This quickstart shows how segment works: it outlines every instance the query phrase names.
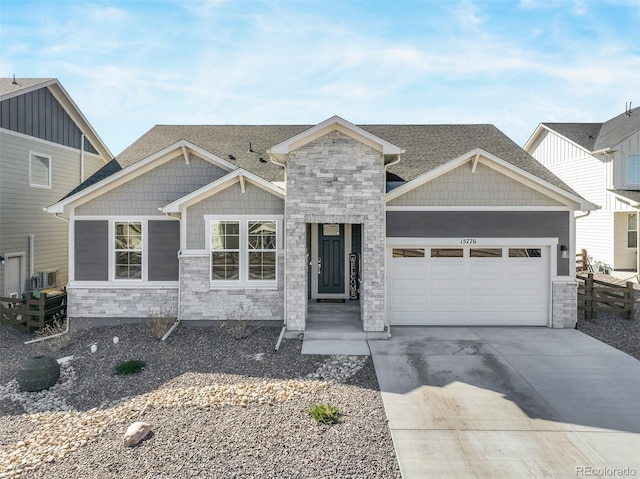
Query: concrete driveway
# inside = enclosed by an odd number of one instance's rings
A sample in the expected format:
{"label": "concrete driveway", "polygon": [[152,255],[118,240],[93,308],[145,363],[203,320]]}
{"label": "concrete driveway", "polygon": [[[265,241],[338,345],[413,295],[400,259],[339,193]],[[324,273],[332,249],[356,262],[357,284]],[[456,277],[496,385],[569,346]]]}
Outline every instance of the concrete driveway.
{"label": "concrete driveway", "polygon": [[575,330],[556,330],[545,328],[491,328],[392,327],[392,339],[385,341],[369,341],[370,348],[403,478],[513,478],[640,477],[640,361]]}

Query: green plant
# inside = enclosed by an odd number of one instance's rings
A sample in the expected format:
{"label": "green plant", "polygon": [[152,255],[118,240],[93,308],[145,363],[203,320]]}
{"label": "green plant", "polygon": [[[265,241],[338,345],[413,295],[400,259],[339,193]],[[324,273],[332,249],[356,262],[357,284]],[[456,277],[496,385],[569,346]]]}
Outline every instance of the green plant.
{"label": "green plant", "polygon": [[138,360],[127,360],[129,361],[124,361],[120,363],[116,366],[114,370],[115,374],[132,374],[141,372],[145,368],[146,364],[144,361]]}
{"label": "green plant", "polygon": [[309,413],[315,421],[322,424],[332,425],[340,422],[341,413],[338,408],[330,404],[315,404],[311,406]]}

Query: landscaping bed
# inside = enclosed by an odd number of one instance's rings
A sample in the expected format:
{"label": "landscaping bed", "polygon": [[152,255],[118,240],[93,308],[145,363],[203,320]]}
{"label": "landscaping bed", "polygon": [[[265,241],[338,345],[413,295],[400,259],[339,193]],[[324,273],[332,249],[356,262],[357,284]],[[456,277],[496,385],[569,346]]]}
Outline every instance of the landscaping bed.
{"label": "landscaping bed", "polygon": [[[585,319],[583,311],[578,310],[577,315],[577,329],[580,331],[593,337],[640,360],[640,309],[637,303],[631,319],[626,319],[620,314],[613,311],[599,311],[595,313],[593,319]],[[599,280],[614,283],[623,284],[625,283],[613,277],[602,274],[595,274],[594,277]],[[640,299],[640,285],[635,284],[634,287],[636,300]]]}
{"label": "landscaping bed", "polygon": [[[400,475],[371,357],[300,355],[300,340],[284,340],[279,352],[274,351],[279,329],[261,328],[240,341],[218,326],[200,327],[180,325],[164,343],[155,338],[144,325],[125,325],[76,331],[57,343],[23,344],[30,336],[9,326],[0,328],[1,367],[0,372],[0,477],[68,479],[83,478],[229,478],[276,477],[307,478],[330,477],[394,478]],[[62,369],[61,381],[50,390],[42,393],[21,393],[13,382],[23,358],[44,353],[59,357],[74,356]],[[153,432],[135,447],[125,447],[122,440],[127,426],[136,420],[150,423]],[[308,412],[316,404],[330,404],[340,411],[338,424],[317,423]],[[140,373],[116,374],[116,367],[131,359],[145,362]]]}

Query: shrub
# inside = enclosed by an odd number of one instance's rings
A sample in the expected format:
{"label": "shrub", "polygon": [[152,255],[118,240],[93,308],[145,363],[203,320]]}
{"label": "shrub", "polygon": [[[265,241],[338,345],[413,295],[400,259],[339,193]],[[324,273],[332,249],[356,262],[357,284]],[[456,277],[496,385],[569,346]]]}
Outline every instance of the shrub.
{"label": "shrub", "polygon": [[39,343],[47,350],[54,354],[68,347],[72,342],[72,332],[70,331],[65,333],[68,319],[59,315],[57,315],[56,319],[37,332],[35,334],[38,339],[44,339]]}
{"label": "shrub", "polygon": [[147,313],[147,317],[146,324],[153,337],[157,339],[161,339],[167,331],[176,318],[171,307],[162,306],[157,308],[150,308]]}
{"label": "shrub", "polygon": [[313,404],[310,409],[310,414],[316,422],[323,424],[331,425],[339,423],[340,421],[341,414],[338,408],[330,404]]}
{"label": "shrub", "polygon": [[253,311],[251,306],[246,306],[241,304],[236,308],[226,313],[227,320],[222,323],[222,329],[236,340],[244,339],[250,336],[259,326],[252,320],[253,316]]}
{"label": "shrub", "polygon": [[133,374],[141,372],[145,368],[146,364],[144,361],[138,360],[127,360],[129,361],[124,361],[120,363],[116,366],[114,370],[115,374]]}

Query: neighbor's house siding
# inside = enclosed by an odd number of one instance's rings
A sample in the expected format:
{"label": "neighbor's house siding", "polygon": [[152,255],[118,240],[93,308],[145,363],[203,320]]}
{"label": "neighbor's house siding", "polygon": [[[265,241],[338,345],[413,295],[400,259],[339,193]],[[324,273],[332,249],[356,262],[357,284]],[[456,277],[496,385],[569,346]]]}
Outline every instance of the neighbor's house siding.
{"label": "neighbor's house siding", "polygon": [[[47,88],[42,88],[19,95],[0,102],[0,127],[9,130],[80,150],[82,139],[82,132],[71,118]],[[89,141],[85,139],[84,151],[94,153],[98,153]]]}
{"label": "neighbor's house siding", "polygon": [[474,173],[470,164],[467,163],[455,169],[411,190],[399,197],[388,202],[386,206],[562,206],[562,204],[537,191],[482,164],[478,164]]}
{"label": "neighbor's house siding", "polygon": [[[34,272],[59,269],[58,286],[64,286],[68,279],[68,224],[44,212],[43,209],[59,200],[80,183],[80,170],[81,154],[79,150],[0,129],[0,254],[26,252],[26,263],[25,268],[28,281],[29,249],[29,235],[33,234],[35,238]],[[51,157],[50,164],[52,174],[51,188],[38,188],[29,186],[29,156],[31,152]],[[97,155],[85,153],[84,158],[85,178],[92,174],[105,164]],[[4,294],[4,268],[0,267],[0,293]]]}
{"label": "neighbor's house siding", "polygon": [[[571,251],[569,226],[571,212],[555,211],[399,211],[387,211],[387,237],[430,238],[541,238],[558,238],[558,245],[567,245]],[[557,266],[557,274],[563,276],[569,275],[569,259],[561,259],[558,253]]]}
{"label": "neighbor's house siding", "polygon": [[155,215],[164,216],[158,209],[195,190],[225,175],[226,171],[194,155],[190,155],[189,165],[185,162],[183,156],[179,156],[131,180],[76,208],[75,215]]}
{"label": "neighbor's house siding", "polygon": [[210,197],[187,208],[187,249],[207,249],[209,245],[205,245],[205,215],[248,215],[252,214],[261,215],[284,215],[284,200],[253,184],[245,182],[245,194],[241,190],[240,185],[237,183],[221,191]]}

